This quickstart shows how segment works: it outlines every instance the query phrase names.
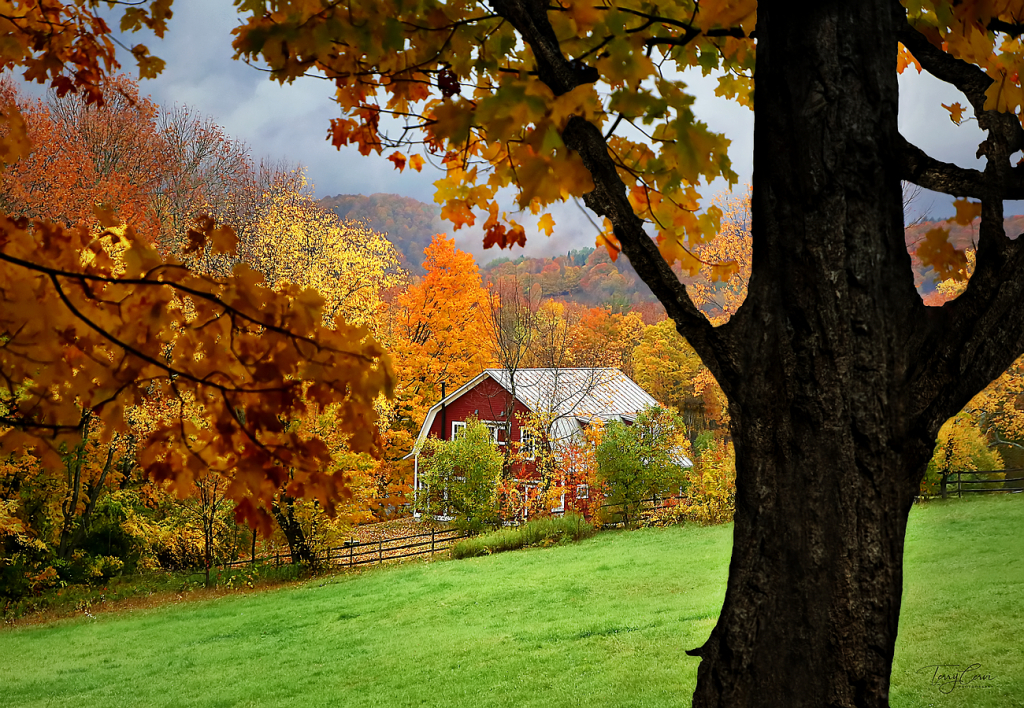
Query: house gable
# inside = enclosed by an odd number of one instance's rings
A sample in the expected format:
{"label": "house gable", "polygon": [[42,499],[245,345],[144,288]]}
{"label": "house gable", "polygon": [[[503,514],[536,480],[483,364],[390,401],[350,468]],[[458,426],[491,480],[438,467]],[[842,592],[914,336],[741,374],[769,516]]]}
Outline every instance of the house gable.
{"label": "house gable", "polygon": [[[445,400],[444,405],[438,404],[431,408],[431,412],[420,433],[418,441],[431,437],[446,440],[452,439],[453,427],[455,423],[464,423],[472,417],[484,422],[504,426],[508,420],[511,412],[511,440],[520,441],[520,430],[519,419],[529,414],[530,410],[520,401],[515,401],[510,411],[511,394],[491,377],[485,374],[473,385],[456,392]],[[505,431],[501,430],[497,442],[505,443]]]}

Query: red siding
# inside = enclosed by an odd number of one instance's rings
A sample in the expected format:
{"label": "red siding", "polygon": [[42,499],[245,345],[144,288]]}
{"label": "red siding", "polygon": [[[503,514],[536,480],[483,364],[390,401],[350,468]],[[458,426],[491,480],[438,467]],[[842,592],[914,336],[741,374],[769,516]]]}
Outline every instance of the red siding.
{"label": "red siding", "polygon": [[[452,437],[452,422],[466,422],[472,416],[482,421],[502,423],[506,423],[511,394],[489,377],[485,377],[479,384],[446,405],[443,411],[438,412],[428,432],[428,437],[436,437],[449,441]],[[511,440],[516,443],[521,440],[519,418],[528,415],[530,411],[518,400],[512,409],[511,430]],[[535,476],[535,466],[528,462],[523,476],[527,478]],[[500,433],[499,442],[504,442],[504,429]]]}

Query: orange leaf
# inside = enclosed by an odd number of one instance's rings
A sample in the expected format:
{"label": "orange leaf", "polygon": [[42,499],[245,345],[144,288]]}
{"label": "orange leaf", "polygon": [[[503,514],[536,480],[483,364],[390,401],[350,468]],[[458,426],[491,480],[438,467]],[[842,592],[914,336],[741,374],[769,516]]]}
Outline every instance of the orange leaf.
{"label": "orange leaf", "polygon": [[962,123],[964,107],[958,102],[952,104],[952,105],[940,104],[943,108],[947,109],[950,113],[951,120],[958,125]]}
{"label": "orange leaf", "polygon": [[914,56],[904,47],[902,43],[898,43],[898,62],[897,67],[898,73],[903,73],[908,67],[912,67],[916,68],[917,72],[921,74],[922,68]]}
{"label": "orange leaf", "polygon": [[421,171],[424,164],[424,159],[421,155],[417,154],[413,155],[409,158],[409,166],[416,171],[419,172]]}
{"label": "orange leaf", "polygon": [[387,159],[393,162],[395,166],[400,172],[404,170],[406,163],[407,159],[405,155],[399,152],[395,151]]}
{"label": "orange leaf", "polygon": [[598,234],[596,241],[596,248],[606,247],[612,262],[616,261],[618,256],[621,251],[621,246],[618,240],[610,230]]}
{"label": "orange leaf", "polygon": [[965,253],[957,249],[948,241],[949,231],[942,227],[929,230],[918,247],[917,254],[923,264],[933,267],[939,280],[964,280],[967,261]]}

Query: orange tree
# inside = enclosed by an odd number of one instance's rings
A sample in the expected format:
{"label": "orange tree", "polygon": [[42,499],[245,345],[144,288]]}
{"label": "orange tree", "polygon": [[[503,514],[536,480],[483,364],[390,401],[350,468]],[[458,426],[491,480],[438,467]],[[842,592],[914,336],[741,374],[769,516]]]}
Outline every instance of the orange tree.
{"label": "orange tree", "polygon": [[[444,215],[456,224],[471,223],[482,209],[487,244],[522,243],[526,230],[497,206],[498,191],[511,186],[521,208],[541,211],[552,201],[578,197],[606,222],[600,242],[625,254],[718,381],[729,401],[737,468],[734,546],[723,610],[700,656],[694,706],[887,706],[902,587],[902,554],[907,517],[941,425],[1024,351],[1024,240],[1009,240],[1003,231],[1003,200],[1024,196],[1024,178],[1009,160],[1023,145],[1019,4],[958,0],[835,0],[814,4],[769,0],[591,0],[391,1],[243,0],[235,47],[242,57],[262,57],[281,82],[314,70],[334,82],[341,115],[331,125],[332,142],[390,154],[397,167],[423,168],[414,140],[447,172],[437,188]],[[751,276],[746,300],[728,323],[714,327],[669,267],[677,260],[688,273],[703,266],[722,278],[735,271],[736,263],[704,264],[692,253],[718,229],[720,209],[701,210],[697,183],[734,175],[726,154],[727,140],[695,119],[681,72],[689,66],[720,73],[718,93],[755,106]],[[113,44],[91,1],[11,0],[0,17],[11,40],[0,46],[0,63],[26,67],[26,76],[85,91],[113,62]],[[926,308],[917,294],[904,241],[901,179],[957,197],[962,212],[981,214],[977,266],[964,295],[940,308]],[[970,111],[987,135],[980,147],[984,169],[963,168],[932,158],[898,132],[898,72],[912,65],[961,90],[969,106],[954,103],[947,114],[957,123]],[[918,257],[944,277],[965,262],[939,229],[917,248]],[[123,28],[165,29],[171,0],[124,6]],[[9,159],[27,151],[17,112],[8,111],[1,153]],[[132,50],[145,76],[161,68],[142,46]],[[549,234],[554,221],[542,214],[538,225]]]}
{"label": "orange tree", "polygon": [[413,476],[410,461],[403,459],[412,449],[416,435],[428,409],[440,400],[442,392],[451,393],[489,365],[487,318],[487,293],[482,284],[479,270],[471,255],[455,248],[454,240],[437,233],[425,250],[424,275],[403,289],[390,292],[377,315],[377,333],[393,356],[396,379],[395,397],[390,402],[378,401],[383,421],[384,455],[374,470],[378,491],[378,515],[384,515],[407,502]]}

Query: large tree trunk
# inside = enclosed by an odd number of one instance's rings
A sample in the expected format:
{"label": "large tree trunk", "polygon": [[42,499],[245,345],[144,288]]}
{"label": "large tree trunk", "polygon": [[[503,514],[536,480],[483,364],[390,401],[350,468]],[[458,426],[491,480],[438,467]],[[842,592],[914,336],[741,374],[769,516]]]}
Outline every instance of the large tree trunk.
{"label": "large tree trunk", "polygon": [[738,478],[733,553],[723,612],[707,644],[695,652],[703,657],[693,706],[886,706],[902,593],[902,559],[907,517],[934,440],[935,430],[913,430],[905,393],[910,352],[905,332],[916,301],[904,239],[901,185],[893,155],[898,151],[896,60],[891,9],[881,2],[809,4],[777,2],[759,5],[753,202],[754,262],[748,300],[736,325],[750,328],[739,379],[723,382],[730,399]]}

